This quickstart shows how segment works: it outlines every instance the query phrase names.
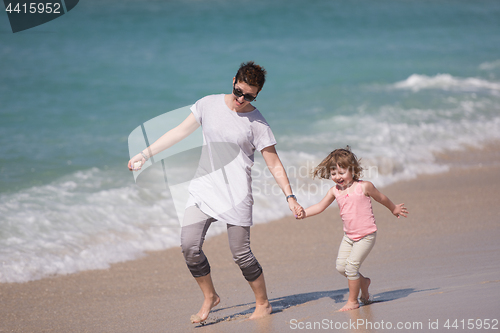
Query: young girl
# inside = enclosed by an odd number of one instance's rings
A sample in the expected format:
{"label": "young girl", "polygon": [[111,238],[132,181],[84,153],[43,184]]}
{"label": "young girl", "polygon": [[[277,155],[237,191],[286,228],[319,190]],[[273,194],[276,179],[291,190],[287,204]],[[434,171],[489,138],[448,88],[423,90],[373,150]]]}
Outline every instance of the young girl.
{"label": "young girl", "polygon": [[321,213],[337,198],[344,229],[344,236],[340,245],[335,268],[348,279],[349,295],[348,302],[338,311],[346,311],[359,308],[358,296],[361,289],[361,295],[360,299],[363,304],[371,303],[368,291],[371,280],[358,273],[360,266],[375,244],[376,234],[377,229],[374,216],[372,211],[371,198],[387,207],[396,217],[407,216],[408,211],[403,204],[396,205],[386,196],[376,189],[371,182],[359,180],[362,169],[356,156],[348,148],[344,149],[337,149],[330,153],[313,171],[313,176],[326,179],[330,178],[335,182],[336,186],[331,187],[324,198],[318,203],[304,210],[296,209],[297,218],[306,218]]}

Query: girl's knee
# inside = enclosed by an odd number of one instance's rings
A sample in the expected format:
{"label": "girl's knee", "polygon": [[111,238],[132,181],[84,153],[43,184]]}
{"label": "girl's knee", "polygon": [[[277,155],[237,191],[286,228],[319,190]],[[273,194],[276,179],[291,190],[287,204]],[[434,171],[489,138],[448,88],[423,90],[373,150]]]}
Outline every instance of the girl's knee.
{"label": "girl's knee", "polygon": [[337,257],[337,262],[335,267],[340,274],[341,275],[346,276],[345,273],[345,268],[346,262],[345,258],[340,259],[338,258]]}
{"label": "girl's knee", "polygon": [[359,270],[360,264],[358,263],[348,261],[346,262],[345,271],[345,275],[348,279],[353,280],[355,280],[359,278]]}
{"label": "girl's knee", "polygon": [[336,269],[341,275],[346,276],[346,275],[345,268],[346,270],[345,262],[341,262],[337,261],[336,268]]}

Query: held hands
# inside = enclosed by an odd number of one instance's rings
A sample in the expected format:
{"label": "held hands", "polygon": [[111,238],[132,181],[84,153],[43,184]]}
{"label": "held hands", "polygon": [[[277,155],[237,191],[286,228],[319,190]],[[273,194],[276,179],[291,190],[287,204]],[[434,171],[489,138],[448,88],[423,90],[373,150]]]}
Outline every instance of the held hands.
{"label": "held hands", "polygon": [[301,206],[297,207],[299,208],[295,208],[294,214],[296,219],[304,219],[306,217],[306,213],[303,207]]}
{"label": "held hands", "polygon": [[289,208],[294,215],[296,219],[302,219],[304,214],[303,215],[304,210],[302,206],[293,198],[291,198],[288,200]]}
{"label": "held hands", "polygon": [[394,216],[395,215],[398,219],[401,215],[402,216],[406,218],[409,212],[405,206],[404,207],[404,203],[398,205],[397,204],[392,212]]}

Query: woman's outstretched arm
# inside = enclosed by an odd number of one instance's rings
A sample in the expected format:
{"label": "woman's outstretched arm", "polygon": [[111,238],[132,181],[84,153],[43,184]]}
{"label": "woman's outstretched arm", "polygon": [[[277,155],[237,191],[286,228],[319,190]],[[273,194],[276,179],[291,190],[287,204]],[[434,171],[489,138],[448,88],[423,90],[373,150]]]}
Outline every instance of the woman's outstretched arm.
{"label": "woman's outstretched arm", "polygon": [[[200,125],[196,120],[196,119],[192,112],[183,122],[163,135],[157,140],[147,148],[142,151],[143,154],[149,158],[164,150],[169,148],[194,132]],[[134,163],[141,161],[141,166],[146,162],[146,158],[140,153],[135,156],[129,161],[128,166],[129,170],[134,170]]]}

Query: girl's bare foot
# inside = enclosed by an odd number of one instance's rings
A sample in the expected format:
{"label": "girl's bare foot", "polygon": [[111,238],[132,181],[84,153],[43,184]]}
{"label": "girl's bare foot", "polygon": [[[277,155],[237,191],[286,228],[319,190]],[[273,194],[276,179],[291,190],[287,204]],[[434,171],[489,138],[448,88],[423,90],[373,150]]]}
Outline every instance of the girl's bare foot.
{"label": "girl's bare foot", "polygon": [[357,302],[352,302],[348,301],[340,310],[337,311],[342,312],[343,312],[356,309],[360,307],[359,303]]}
{"label": "girl's bare foot", "polygon": [[205,300],[200,310],[196,315],[192,315],[190,319],[192,324],[193,323],[199,323],[203,322],[207,319],[210,312],[212,308],[219,304],[220,300],[219,296],[216,293],[213,297],[206,299]]}
{"label": "girl's bare foot", "polygon": [[361,295],[360,298],[361,302],[365,305],[366,305],[372,302],[370,300],[370,295],[368,289],[371,283],[371,281],[369,278],[365,277],[363,277],[360,282]]}
{"label": "girl's bare foot", "polygon": [[271,314],[272,310],[272,306],[271,305],[268,301],[264,304],[260,305],[256,305],[255,311],[253,313],[250,317],[249,319],[257,319],[262,318]]}

